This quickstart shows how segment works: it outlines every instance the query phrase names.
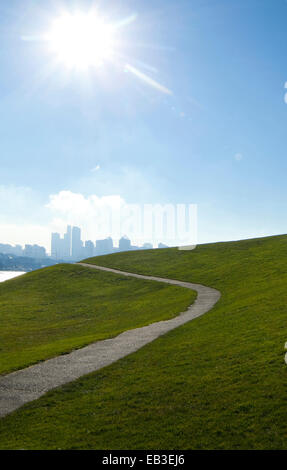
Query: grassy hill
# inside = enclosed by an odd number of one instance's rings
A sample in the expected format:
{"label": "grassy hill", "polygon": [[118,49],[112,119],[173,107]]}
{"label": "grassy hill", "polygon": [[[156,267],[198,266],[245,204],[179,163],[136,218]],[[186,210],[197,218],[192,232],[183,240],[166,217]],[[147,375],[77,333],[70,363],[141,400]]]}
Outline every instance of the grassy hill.
{"label": "grassy hill", "polygon": [[15,279],[0,284],[0,374],[21,368],[44,359],[65,353],[93,342],[115,336],[125,330],[142,326],[159,320],[171,318],[187,308],[193,302],[196,294],[183,288],[147,281],[143,282],[139,280],[105,273],[69,264],[54,266],[27,274]]}
{"label": "grassy hill", "polygon": [[21,448],[148,449],[287,449],[287,424],[285,419],[287,403],[287,367],[284,361],[284,345],[287,339],[287,235],[260,239],[198,246],[195,251],[187,252],[169,249],[123,253],[92,259],[88,262],[124,270],[175,278],[204,284],[219,289],[223,296],[212,311],[156,340],[142,349],[110,366],[49,394],[0,421],[0,448]]}

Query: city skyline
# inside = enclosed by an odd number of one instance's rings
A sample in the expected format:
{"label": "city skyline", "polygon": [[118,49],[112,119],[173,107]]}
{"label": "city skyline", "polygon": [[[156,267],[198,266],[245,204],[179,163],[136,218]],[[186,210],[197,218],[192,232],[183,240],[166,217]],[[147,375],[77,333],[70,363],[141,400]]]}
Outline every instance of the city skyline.
{"label": "city skyline", "polygon": [[[122,251],[126,251],[142,249],[153,249],[153,244],[146,242],[142,246],[132,245],[131,241],[127,236],[123,236],[119,239],[118,246],[115,246],[112,238],[110,237],[94,241],[90,240],[83,241],[81,238],[81,228],[79,227],[68,225],[63,237],[57,232],[51,233],[51,256],[53,259],[72,260],[79,260],[90,257],[114,253]],[[168,247],[167,246],[159,242],[158,248]]]}
{"label": "city skyline", "polygon": [[[70,261],[80,260],[86,258],[123,251],[142,249],[153,249],[154,247],[151,243],[145,242],[142,246],[132,245],[131,240],[126,236],[121,237],[118,242],[118,246],[114,245],[114,240],[110,237],[94,241],[88,240],[83,241],[81,238],[81,228],[79,227],[68,225],[66,231],[62,236],[57,232],[51,233],[51,248],[48,252],[44,247],[37,244],[25,244],[25,246],[19,245],[12,245],[8,243],[0,243],[0,253],[5,254],[23,257],[43,259],[49,257],[55,260]],[[157,246],[159,248],[164,248],[168,246],[160,242]]]}

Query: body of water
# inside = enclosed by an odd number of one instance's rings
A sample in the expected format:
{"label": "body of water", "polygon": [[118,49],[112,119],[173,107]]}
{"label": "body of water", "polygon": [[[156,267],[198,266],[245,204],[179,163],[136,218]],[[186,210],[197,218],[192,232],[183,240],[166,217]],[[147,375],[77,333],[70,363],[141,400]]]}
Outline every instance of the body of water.
{"label": "body of water", "polygon": [[0,271],[0,282],[2,282],[13,278],[21,275],[25,274],[25,272],[13,271]]}

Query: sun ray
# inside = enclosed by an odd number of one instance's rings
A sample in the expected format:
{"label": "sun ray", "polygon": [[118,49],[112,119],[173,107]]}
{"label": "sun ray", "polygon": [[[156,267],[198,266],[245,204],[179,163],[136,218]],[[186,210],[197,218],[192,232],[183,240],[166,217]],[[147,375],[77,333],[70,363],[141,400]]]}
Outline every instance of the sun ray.
{"label": "sun ray", "polygon": [[162,85],[158,82],[151,78],[147,75],[137,69],[129,64],[126,64],[125,69],[130,72],[138,78],[150,86],[164,94],[168,95],[172,95],[173,94],[171,90],[166,87]]}
{"label": "sun ray", "polygon": [[[151,78],[150,74],[158,74],[158,69],[134,57],[126,57],[124,52],[126,47],[129,51],[129,44],[124,41],[121,35],[123,28],[137,21],[138,15],[134,13],[121,20],[112,22],[100,14],[99,10],[93,8],[86,11],[70,11],[62,9],[54,19],[51,18],[50,29],[43,34],[22,34],[21,39],[25,42],[41,42],[45,44],[46,51],[51,54],[51,67],[54,73],[56,67],[64,66],[66,70],[66,77],[70,76],[72,69],[86,78],[93,77],[92,68],[97,69],[98,78],[100,74],[99,67],[108,73],[111,78],[112,67],[118,72],[129,72],[141,82],[165,95],[173,95],[172,91],[155,79]],[[135,44],[140,47],[152,48],[165,50],[165,48],[149,44]],[[108,62],[108,67],[102,68]]]}

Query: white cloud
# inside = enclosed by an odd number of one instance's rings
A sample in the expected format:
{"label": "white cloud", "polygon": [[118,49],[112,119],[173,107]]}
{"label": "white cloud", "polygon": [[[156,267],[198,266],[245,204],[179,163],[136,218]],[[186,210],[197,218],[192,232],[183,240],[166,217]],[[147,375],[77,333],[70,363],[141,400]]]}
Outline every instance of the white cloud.
{"label": "white cloud", "polygon": [[94,215],[98,209],[107,208],[105,207],[115,208],[119,207],[126,202],[124,200],[120,195],[113,195],[100,197],[94,194],[86,197],[80,193],[74,193],[70,191],[61,191],[58,193],[50,196],[50,202],[45,206],[52,211],[56,211],[65,214],[72,219],[83,215],[85,216]]}
{"label": "white cloud", "polygon": [[67,225],[76,225],[83,229],[84,238],[94,240],[99,237],[103,237],[111,235],[109,218],[112,211],[116,211],[125,206],[126,202],[120,195],[113,195],[100,197],[94,194],[86,197],[80,193],[74,193],[70,191],[61,191],[58,193],[50,196],[50,202],[45,206],[49,209],[52,218],[51,225],[52,229],[56,231],[63,231]]}
{"label": "white cloud", "polygon": [[96,172],[100,170],[100,165],[96,165],[96,167],[92,168],[91,171],[92,173]]}

